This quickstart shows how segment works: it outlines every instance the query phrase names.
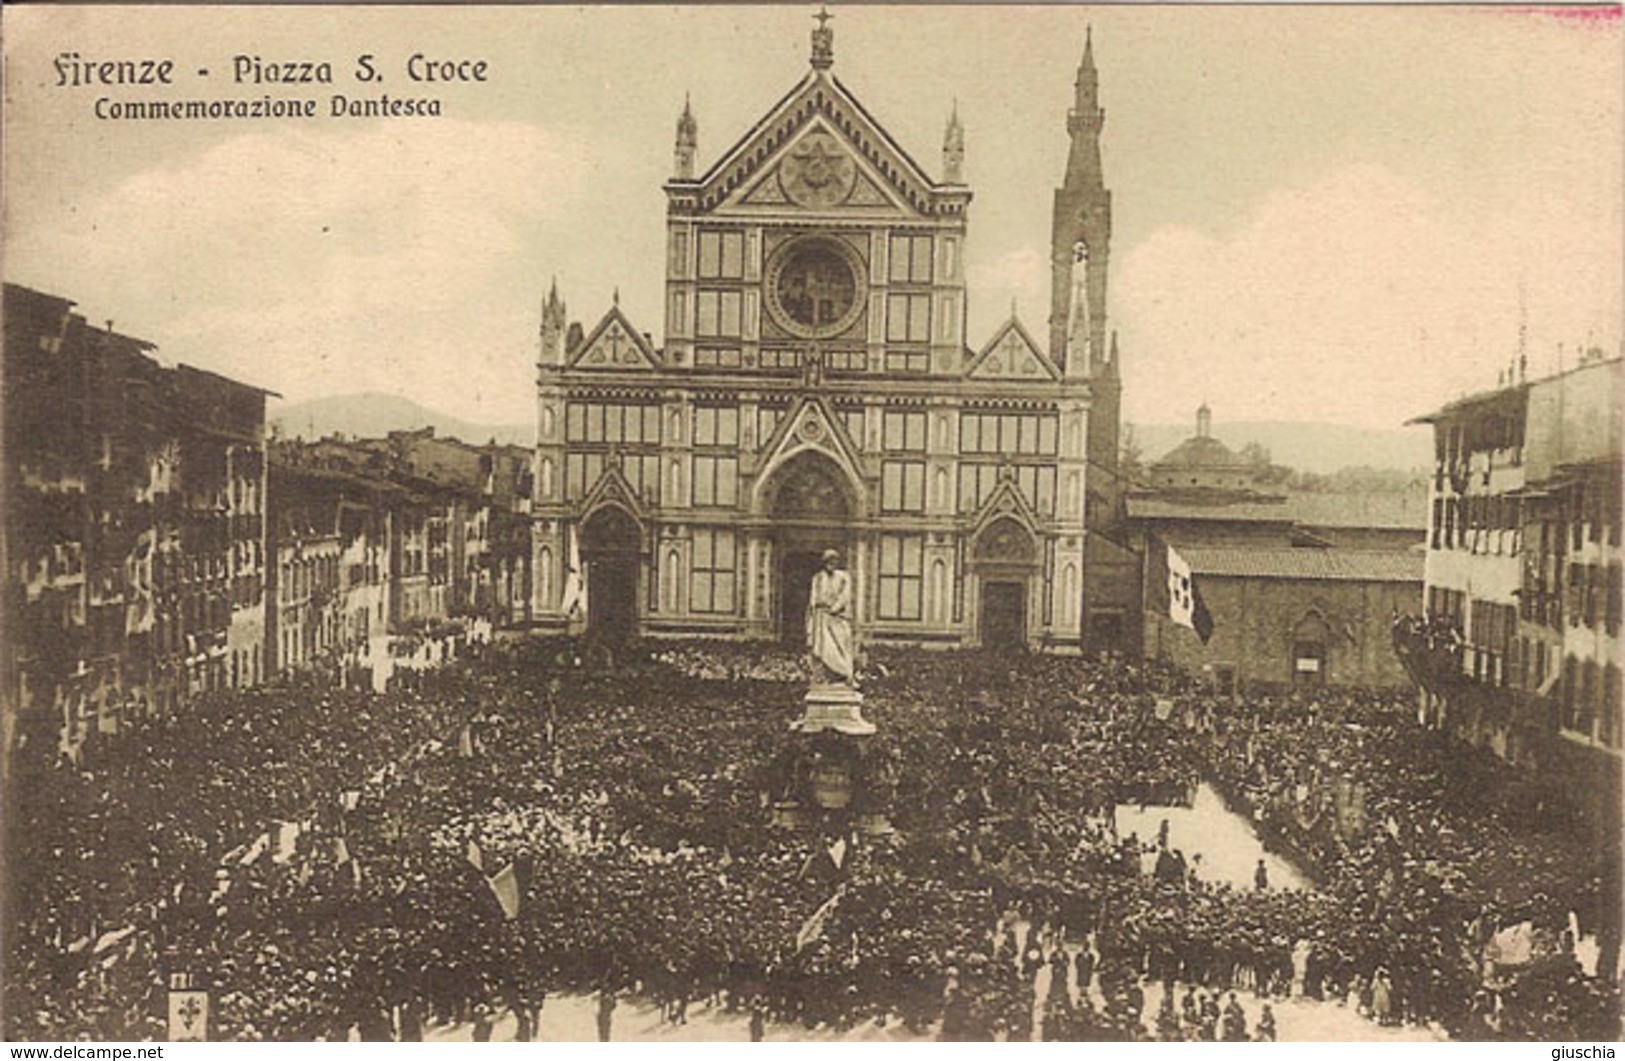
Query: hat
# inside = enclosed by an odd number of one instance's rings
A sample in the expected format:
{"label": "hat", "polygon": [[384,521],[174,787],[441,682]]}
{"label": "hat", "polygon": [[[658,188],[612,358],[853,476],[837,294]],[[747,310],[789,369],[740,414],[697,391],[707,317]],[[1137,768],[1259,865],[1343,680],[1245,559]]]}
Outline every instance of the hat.
{"label": "hat", "polygon": [[832,548],[826,548],[821,555],[822,560],[839,559],[841,554],[838,549]]}

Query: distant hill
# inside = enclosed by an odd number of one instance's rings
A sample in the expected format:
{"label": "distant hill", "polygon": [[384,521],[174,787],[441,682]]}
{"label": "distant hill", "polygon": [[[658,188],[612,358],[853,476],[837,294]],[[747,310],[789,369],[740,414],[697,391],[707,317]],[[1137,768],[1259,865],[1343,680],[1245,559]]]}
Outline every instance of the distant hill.
{"label": "distant hill", "polygon": [[[1234,422],[1214,424],[1213,435],[1236,452],[1254,441],[1268,450],[1274,463],[1302,471],[1325,475],[1346,467],[1366,466],[1407,471],[1419,468],[1432,468],[1432,430],[1422,427],[1392,429],[1282,422]],[[1194,433],[1194,424],[1135,424],[1134,436],[1146,464],[1154,463]]]}
{"label": "distant hill", "polygon": [[375,393],[367,393],[311,400],[273,407],[268,414],[269,426],[284,437],[321,438],[337,433],[352,437],[369,438],[383,437],[391,431],[414,430],[433,426],[436,436],[454,438],[473,444],[482,444],[494,438],[498,443],[531,446],[535,440],[534,424],[502,425],[476,424],[434,411],[402,397]]}

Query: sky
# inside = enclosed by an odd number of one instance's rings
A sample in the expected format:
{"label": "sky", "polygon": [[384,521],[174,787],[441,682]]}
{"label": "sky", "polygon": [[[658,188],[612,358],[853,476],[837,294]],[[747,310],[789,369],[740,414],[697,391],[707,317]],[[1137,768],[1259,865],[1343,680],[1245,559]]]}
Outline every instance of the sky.
{"label": "sky", "polygon": [[[1051,200],[1067,158],[1065,119],[1086,30],[1092,28],[1106,122],[1101,146],[1114,209],[1107,318],[1121,337],[1125,421],[1187,423],[1204,400],[1217,421],[1289,420],[1390,428],[1464,393],[1489,388],[1525,342],[1532,376],[1572,362],[1582,346],[1621,350],[1625,91],[1620,9],[1472,7],[835,6],[835,74],[931,175],[939,176],[943,125],[956,105],[966,131],[965,177],[974,192],[966,254],[971,346],[980,347],[1015,309],[1034,335],[1044,335]],[[299,400],[369,391],[393,393],[476,423],[530,422],[540,300],[555,277],[572,316],[590,329],[618,295],[632,322],[660,338],[665,196],[675,121],[687,96],[698,120],[702,172],[806,73],[812,6],[325,8],[74,7],[48,4],[5,8],[5,279],[73,299],[90,320],[157,343],[160,358],[221,372]],[[93,100],[311,95],[325,114],[334,93],[367,98],[382,93],[442,100],[439,119],[118,123],[93,118]],[[85,59],[172,58],[181,83],[171,88],[59,86],[52,60],[65,51]],[[285,86],[232,83],[233,56],[332,63],[336,84]],[[485,83],[410,86],[405,61],[414,54],[487,61]],[[359,54],[374,54],[383,84],[356,84],[350,74]]]}

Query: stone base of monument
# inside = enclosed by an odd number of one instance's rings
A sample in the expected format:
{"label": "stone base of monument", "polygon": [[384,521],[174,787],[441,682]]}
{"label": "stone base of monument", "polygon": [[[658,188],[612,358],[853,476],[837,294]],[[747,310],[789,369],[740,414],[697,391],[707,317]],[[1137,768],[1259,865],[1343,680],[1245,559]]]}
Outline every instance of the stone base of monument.
{"label": "stone base of monument", "polygon": [[816,833],[851,831],[877,837],[894,832],[882,808],[877,803],[868,771],[869,744],[877,728],[861,716],[862,694],[848,685],[815,683],[804,697],[803,716],[791,724],[789,740],[776,765],[780,783],[773,805],[773,825]]}
{"label": "stone base of monument", "polygon": [[863,699],[862,693],[856,689],[839,683],[819,683],[811,686],[804,697],[803,716],[791,723],[792,733],[813,734],[829,730],[853,736],[870,736],[876,731],[875,725],[862,717],[861,710]]}

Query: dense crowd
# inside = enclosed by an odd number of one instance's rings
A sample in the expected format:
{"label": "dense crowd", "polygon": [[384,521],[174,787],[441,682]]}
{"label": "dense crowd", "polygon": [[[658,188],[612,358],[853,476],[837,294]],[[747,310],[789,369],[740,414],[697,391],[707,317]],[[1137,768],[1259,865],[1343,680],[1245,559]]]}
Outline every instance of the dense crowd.
{"label": "dense crowd", "polygon": [[[1618,988],[1581,972],[1568,939],[1508,975],[1483,959],[1488,935],[1516,921],[1607,923],[1609,858],[1519,816],[1519,790],[1487,763],[1442,748],[1411,720],[1404,698],[1334,693],[1234,702],[1199,693],[1175,673],[1108,660],[876,652],[865,675],[865,714],[878,723],[869,775],[896,831],[891,837],[813,836],[771,827],[787,722],[799,713],[801,688],[790,656],[746,646],[621,653],[608,668],[563,642],[517,641],[378,695],[307,682],[215,696],[190,715],[150,720],[99,744],[81,766],[20,748],[6,815],[8,870],[6,1032],[9,1038],[163,1038],[167,976],[189,971],[213,985],[212,1035],[242,1039],[421,1038],[428,1022],[467,1021],[488,1036],[494,1013],[512,1012],[521,1038],[534,1034],[549,993],[594,993],[606,1034],[618,996],[656,999],[673,1021],[703,1001],[766,1020],[842,1029],[876,1019],[952,1039],[1272,1038],[1271,1000],[1302,994],[1354,1004],[1380,1022],[1424,1021],[1459,1037],[1612,1038],[1618,1031]],[[1183,803],[1205,778],[1322,885],[1316,889],[1240,888],[1202,878],[1163,838],[1118,835],[1117,805]]]}

